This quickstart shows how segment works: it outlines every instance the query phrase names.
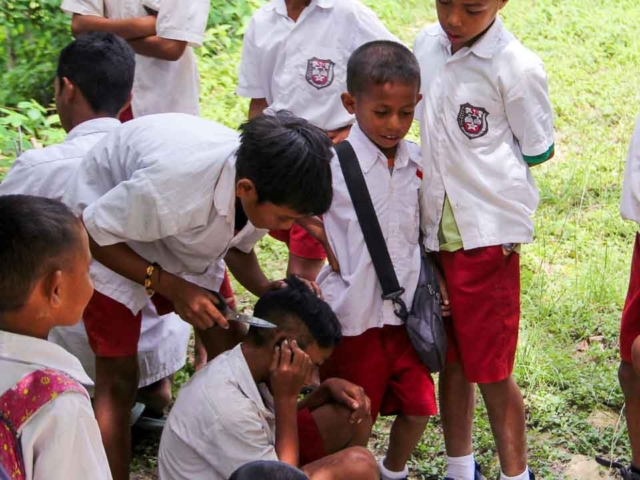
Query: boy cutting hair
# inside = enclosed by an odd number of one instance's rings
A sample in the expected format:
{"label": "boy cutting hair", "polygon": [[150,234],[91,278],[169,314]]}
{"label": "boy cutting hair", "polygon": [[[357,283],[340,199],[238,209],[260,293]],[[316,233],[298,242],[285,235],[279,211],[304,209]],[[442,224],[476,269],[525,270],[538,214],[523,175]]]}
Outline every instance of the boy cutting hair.
{"label": "boy cutting hair", "polygon": [[[317,278],[326,300],[336,313],[345,336],[328,361],[321,369],[321,378],[339,377],[362,386],[371,400],[373,420],[379,415],[397,415],[392,427],[387,454],[380,462],[383,480],[408,478],[407,462],[423,433],[429,417],[436,413],[434,386],[428,368],[423,364],[411,343],[404,322],[396,315],[391,301],[382,299],[383,292],[354,207],[338,158],[334,157],[331,165],[334,179],[334,199],[330,209],[323,217],[326,236],[340,266],[340,272],[334,272],[327,265]],[[420,155],[418,147],[404,140],[412,124],[415,108],[420,99],[420,70],[414,55],[403,45],[389,41],[375,41],[361,46],[352,54],[347,67],[347,92],[341,96],[347,112],[355,115],[356,121],[347,139],[353,148],[364,177],[399,283],[406,291],[402,298],[407,305],[411,304],[418,282],[421,260],[419,237],[419,217]]]}
{"label": "boy cutting hair", "polygon": [[77,359],[57,345],[46,341],[50,330],[55,327],[73,325],[80,321],[83,310],[92,295],[93,290],[88,271],[91,260],[86,232],[77,217],[60,202],[39,197],[20,195],[0,196],[0,327],[0,442],[0,464],[12,479],[55,480],[110,480],[111,476],[100,434],[87,393],[83,386],[93,385]]}
{"label": "boy cutting hair", "polygon": [[[218,357],[199,372],[183,387],[171,412],[161,442],[159,456],[160,478],[170,480],[223,480],[229,478],[235,470],[252,461],[279,461],[301,469],[311,479],[348,478],[354,480],[378,479],[378,470],[373,456],[365,449],[371,424],[368,399],[360,387],[339,379],[329,379],[299,402],[299,391],[310,378],[313,367],[323,363],[341,338],[340,325],[330,307],[297,278],[290,277],[285,288],[266,293],[256,304],[254,314],[277,325],[276,329],[263,329],[252,327],[243,343]],[[267,469],[254,466],[252,478],[266,478]]]}
{"label": "boy cutting hair", "polygon": [[498,15],[508,0],[435,0],[439,23],[423,30],[416,39],[415,52],[421,64],[424,99],[421,115],[422,157],[424,173],[422,189],[422,217],[426,248],[439,252],[451,304],[448,363],[441,377],[440,404],[448,460],[447,479],[470,480],[482,478],[474,462],[471,432],[474,409],[475,383],[479,384],[492,428],[502,469],[501,480],[528,480],[534,477],[527,467],[524,402],[512,374],[517,344],[520,312],[519,244],[532,242],[533,224],[531,218],[540,200],[529,168],[552,158],[554,151],[553,113],[548,94],[547,78],[542,61],[507,31]]}
{"label": "boy cutting hair", "polygon": [[273,116],[257,118],[243,125],[241,136],[226,127],[190,115],[164,114],[134,119],[112,132],[86,156],[65,194],[64,201],[80,212],[90,237],[92,252],[96,261],[91,269],[96,291],[84,315],[90,345],[96,354],[96,411],[114,475],[119,480],[128,476],[128,417],[137,385],[135,356],[140,332],[140,310],[150,298],[160,307],[167,303],[186,321],[196,327],[205,342],[217,333],[209,328],[218,325],[227,329],[228,322],[218,309],[215,297],[208,290],[219,290],[223,258],[237,279],[250,291],[258,295],[281,286],[283,282],[268,280],[260,268],[253,247],[269,228],[288,228],[298,218],[323,213],[331,203],[330,142],[321,130],[286,112],[278,112]]}

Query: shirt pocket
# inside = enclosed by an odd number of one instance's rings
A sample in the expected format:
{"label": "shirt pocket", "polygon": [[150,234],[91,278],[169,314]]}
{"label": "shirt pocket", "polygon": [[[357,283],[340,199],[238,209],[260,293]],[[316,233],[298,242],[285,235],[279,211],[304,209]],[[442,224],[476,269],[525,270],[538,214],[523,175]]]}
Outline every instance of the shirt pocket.
{"label": "shirt pocket", "polygon": [[472,84],[461,84],[457,85],[453,94],[449,96],[447,111],[448,129],[455,133],[452,137],[468,146],[471,149],[492,145],[497,139],[502,137],[506,122],[506,115],[503,102],[498,92],[488,85],[482,83],[478,85]]}

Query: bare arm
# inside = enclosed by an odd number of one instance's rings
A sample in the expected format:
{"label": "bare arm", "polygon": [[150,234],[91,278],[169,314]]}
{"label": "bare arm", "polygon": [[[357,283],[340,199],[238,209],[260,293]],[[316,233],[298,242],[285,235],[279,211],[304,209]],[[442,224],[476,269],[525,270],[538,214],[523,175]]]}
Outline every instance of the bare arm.
{"label": "bare arm", "polygon": [[186,41],[168,39],[154,35],[135,39],[129,41],[130,45],[137,54],[169,61],[176,61],[180,59],[188,46]]}
{"label": "bare arm", "polygon": [[252,119],[263,114],[263,111],[269,106],[265,98],[252,98],[250,102],[248,118]]}
{"label": "bare arm", "polygon": [[151,36],[156,34],[156,17],[151,15],[147,16],[117,20],[91,15],[85,15],[73,14],[71,27],[74,37],[87,32],[108,32],[113,33],[127,40],[131,40],[137,38]]}
{"label": "bare arm", "polygon": [[284,282],[280,281],[271,282],[264,274],[260,266],[256,255],[253,250],[248,254],[232,247],[228,252],[225,258],[228,268],[236,279],[248,290],[255,295],[259,297],[269,290],[284,286]]}

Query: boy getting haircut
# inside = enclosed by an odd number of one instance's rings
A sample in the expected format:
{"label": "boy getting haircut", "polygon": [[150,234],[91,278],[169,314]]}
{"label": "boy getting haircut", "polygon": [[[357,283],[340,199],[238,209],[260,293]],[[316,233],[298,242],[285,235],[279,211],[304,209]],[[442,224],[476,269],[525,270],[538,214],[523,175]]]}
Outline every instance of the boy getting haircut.
{"label": "boy getting haircut", "polygon": [[[255,306],[254,313],[277,325],[275,329],[259,329],[252,326],[243,343],[216,358],[194,376],[181,390],[163,432],[159,455],[159,473],[162,480],[183,480],[197,478],[216,480],[231,478],[273,478],[260,475],[266,472],[266,462],[281,462],[300,469],[305,473],[293,478],[348,478],[354,480],[377,478],[377,467],[372,455],[364,449],[370,428],[369,401],[362,389],[353,384],[337,379],[329,379],[298,403],[298,397],[301,389],[308,380],[314,367],[323,363],[341,339],[340,324],[330,307],[297,278],[289,276],[285,287],[265,293]],[[243,466],[253,473],[252,477],[232,473]],[[251,461],[265,462],[261,465],[246,466]]]}
{"label": "boy getting haircut", "polygon": [[0,445],[0,470],[10,473],[10,478],[27,478],[35,480],[112,480],[100,434],[85,387],[93,385],[77,359],[58,346],[45,340],[53,327],[73,325],[80,321],[83,310],[93,291],[88,272],[91,259],[87,236],[78,219],[68,208],[58,201],[26,195],[0,195],[0,331]]}
{"label": "boy getting haircut", "polygon": [[549,97],[547,77],[543,63],[537,55],[526,48],[507,30],[498,14],[509,0],[435,0],[439,23],[425,28],[416,38],[414,50],[421,64],[424,99],[420,110],[423,174],[421,212],[425,248],[437,252],[447,284],[452,316],[447,364],[441,377],[440,399],[448,459],[447,478],[470,480],[480,478],[480,471],[474,460],[471,432],[476,382],[480,388],[489,416],[501,466],[501,479],[528,480],[535,478],[527,466],[525,409],[521,393],[512,375],[516,355],[520,315],[520,244],[533,242],[533,216],[540,198],[529,168],[551,159],[554,153],[553,111]]}
{"label": "boy getting haircut", "polygon": [[[436,413],[434,386],[428,368],[422,363],[409,338],[403,321],[395,315],[392,300],[382,300],[383,292],[354,207],[338,157],[334,156],[332,164],[334,198],[331,208],[323,217],[325,233],[340,268],[338,272],[325,265],[317,280],[328,303],[334,310],[341,324],[344,337],[329,359],[320,370],[321,379],[337,377],[361,386],[371,401],[371,411],[374,422],[378,415],[396,415],[388,452],[379,464],[383,479],[407,478],[408,474],[407,461],[423,433],[429,416]],[[416,104],[420,101],[420,71],[416,58],[405,46],[391,41],[373,41],[358,48],[349,59],[347,70],[348,93],[342,93],[342,101],[348,113],[355,114],[356,121],[347,139],[353,149],[366,184],[400,284],[405,290],[402,299],[407,305],[411,304],[418,282],[420,264],[418,192],[421,172],[419,147],[404,140],[412,124]]]}
{"label": "boy getting haircut", "polygon": [[161,314],[173,310],[197,329],[208,351],[214,350],[219,329],[209,329],[216,324],[226,328],[228,324],[210,290],[219,291],[225,261],[240,283],[257,295],[281,286],[282,281],[269,281],[260,268],[252,246],[271,228],[289,228],[296,219],[325,211],[331,203],[331,144],[321,130],[287,112],[278,112],[273,116],[253,119],[244,126],[241,134],[213,122],[186,114],[161,114],[133,119],[112,132],[84,158],[64,195],[64,201],[81,214],[90,237],[95,260],[91,273],[96,292],[85,312],[84,321],[91,347],[96,355],[96,408],[115,478],[127,478],[129,449],[127,442],[129,414],[136,392],[136,355],[140,333],[140,310],[152,299]]}

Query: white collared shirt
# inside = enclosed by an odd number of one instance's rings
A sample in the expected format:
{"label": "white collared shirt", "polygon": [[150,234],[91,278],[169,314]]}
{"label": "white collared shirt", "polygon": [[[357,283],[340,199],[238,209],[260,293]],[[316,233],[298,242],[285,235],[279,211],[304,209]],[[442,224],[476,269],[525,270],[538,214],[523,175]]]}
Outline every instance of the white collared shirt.
{"label": "white collared shirt", "polygon": [[[159,263],[163,269],[210,289],[219,288],[220,273],[224,267],[221,261],[229,249],[236,247],[247,254],[267,231],[256,229],[249,221],[240,233],[235,234],[235,153],[239,145],[238,133],[226,127],[194,116],[181,114],[161,114],[135,119],[126,123],[106,136],[84,159],[64,195],[63,201],[78,213],[83,212],[83,219],[90,236],[101,246],[125,243],[146,260]],[[121,276],[94,261],[91,267],[92,279],[97,290],[130,308],[136,314],[147,301],[144,287]]]}
{"label": "white collared shirt", "polygon": [[469,48],[465,47],[452,56],[449,41],[439,24],[428,27],[417,36],[414,49],[421,66],[423,97],[421,109],[421,133],[423,173],[421,204],[426,247],[431,250],[439,250],[438,233],[445,195],[449,197],[465,249],[510,243],[527,243],[533,240],[533,222],[531,218],[537,207],[539,196],[528,164],[535,165],[537,157],[548,153],[554,144],[553,113],[548,94],[547,78],[542,61],[515,38],[503,25],[498,17],[494,24],[481,39]]}
{"label": "white collared shirt", "polygon": [[226,480],[240,466],[255,460],[278,460],[275,448],[275,417],[272,398],[265,385],[256,386],[239,344],[233,350],[223,353],[194,375],[182,388],[170,413],[163,432],[159,452],[159,476],[161,480]]}
{"label": "white collared shirt", "polygon": [[19,194],[26,194],[45,197],[60,200],[72,173],[85,154],[107,133],[120,125],[118,120],[111,118],[99,118],[84,122],[72,129],[63,142],[40,149],[30,149],[18,157],[0,185],[0,195]]}
{"label": "white collared shirt", "polygon": [[[324,267],[318,278],[324,297],[336,314],[342,326],[342,333],[347,336],[358,335],[371,328],[402,324],[401,320],[394,314],[392,301],[382,301],[382,289],[374,268],[337,156],[331,162],[333,181],[333,201],[330,209],[323,217],[327,237],[340,265],[340,273],[334,273],[328,265]],[[417,145],[402,140],[398,147],[393,174],[389,171],[387,158],[356,124],[352,129],[348,138],[356,153],[401,287],[405,287],[404,302],[410,307],[417,286],[420,268],[419,225],[419,179],[420,151]]]}
{"label": "white collared shirt", "polygon": [[356,0],[313,0],[304,10],[296,22],[289,18],[284,0],[272,0],[253,15],[245,34],[237,93],[245,97],[266,99],[270,111],[285,109],[325,130],[333,130],[354,123],[354,117],[343,108],[340,96],[346,91],[346,73],[348,60],[352,52],[363,44],[375,40],[397,40],[383,25],[373,11]]}
{"label": "white collared shirt", "polygon": [[[49,402],[36,413],[18,430],[26,471],[26,480],[108,480],[112,478],[96,420],[89,399],[83,395],[68,392]],[[91,382],[77,359],[60,347],[44,340],[0,331],[0,396],[25,377],[35,371],[48,368],[60,371],[86,386],[92,386]]]}
{"label": "white collared shirt", "polygon": [[184,41],[189,43],[183,55],[176,61],[168,61],[136,54],[136,66],[133,90],[132,109],[135,117],[157,113],[175,112],[199,115],[199,78],[196,59],[192,47],[200,47],[203,42],[210,5],[209,0],[191,0],[187,1],[167,0],[160,2],[156,0],[63,0],[61,8],[67,13],[74,14],[99,16],[114,19],[122,19],[146,16],[145,4],[158,12],[156,24],[157,36],[172,40]]}
{"label": "white collared shirt", "polygon": [[627,157],[622,193],[621,206],[621,214],[624,219],[633,221],[640,224],[640,115],[637,120],[633,135],[630,144]]}

